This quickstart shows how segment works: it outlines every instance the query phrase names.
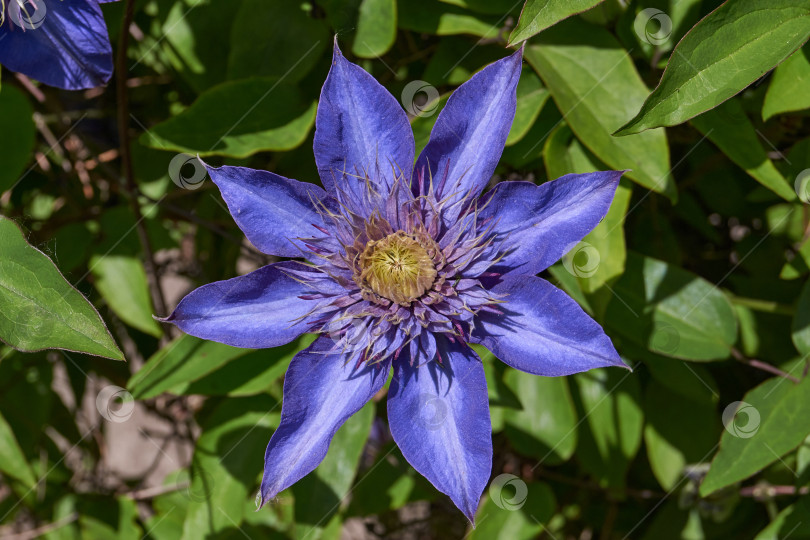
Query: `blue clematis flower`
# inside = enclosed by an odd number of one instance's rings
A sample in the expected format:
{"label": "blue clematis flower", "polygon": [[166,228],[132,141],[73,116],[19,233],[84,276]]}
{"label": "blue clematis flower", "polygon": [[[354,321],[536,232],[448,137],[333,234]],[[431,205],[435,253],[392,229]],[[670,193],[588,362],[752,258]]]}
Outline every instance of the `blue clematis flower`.
{"label": "blue clematis flower", "polygon": [[314,469],[323,459],[338,427],[380,391],[393,370],[387,401],[390,430],[404,457],[438,489],[447,495],[471,521],[491,473],[492,443],[487,391],[483,363],[468,344],[482,344],[508,365],[535,375],[560,376],[623,363],[603,330],[571,298],[536,274],[553,264],[602,219],[611,203],[622,172],[601,172],[566,176],[539,186],[528,182],[504,182],[478,198],[496,168],[514,117],[522,50],[484,68],[454,92],[439,115],[428,144],[414,164],[414,139],[406,114],[395,98],[365,71],[345,59],[335,44],[332,66],[321,93],[314,142],[315,160],[325,189],[268,172],[229,166],[208,169],[237,223],[254,245],[269,255],[306,258],[310,263],[284,262],[268,265],[247,275],[202,286],[185,297],[167,320],[189,334],[239,347],[262,348],[286,344],[304,332],[321,332],[316,341],[293,358],[285,378],[281,423],[267,446],[260,496],[262,505]]}
{"label": "blue clematis flower", "polygon": [[0,65],[14,71],[22,73],[47,85],[69,90],[92,88],[106,84],[110,79],[113,69],[112,50],[103,16],[99,4],[116,0],[0,0]]}

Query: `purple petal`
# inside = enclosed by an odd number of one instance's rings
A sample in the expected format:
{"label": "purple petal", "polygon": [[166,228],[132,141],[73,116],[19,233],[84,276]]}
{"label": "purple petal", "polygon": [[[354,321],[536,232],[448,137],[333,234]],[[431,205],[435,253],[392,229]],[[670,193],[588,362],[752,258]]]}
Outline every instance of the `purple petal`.
{"label": "purple petal", "polygon": [[[7,69],[21,73],[48,85],[69,90],[92,88],[106,84],[109,80],[113,70],[112,51],[105,22],[97,0],[63,0],[45,3],[37,1],[38,10],[34,10],[30,1],[24,4],[29,14],[22,12],[21,19],[11,12],[19,8],[16,0],[12,0],[6,8],[5,21],[0,30],[0,63]],[[22,25],[11,23],[15,17],[22,21]]]}
{"label": "purple petal", "polygon": [[320,280],[315,287],[302,283],[286,273],[285,268],[303,267],[300,263],[286,262],[268,265],[246,275],[205,285],[193,291],[183,298],[172,314],[162,321],[173,323],[186,333],[200,338],[245,348],[268,348],[285,344],[311,329],[312,323],[306,318],[319,304],[318,299],[326,297],[323,288],[329,283],[333,289],[328,292],[334,295],[345,293],[344,289],[330,280]]}
{"label": "purple petal", "polygon": [[402,354],[395,362],[395,373],[390,386],[388,401],[388,416],[392,435],[407,461],[440,491],[448,495],[472,523],[482,493],[490,477],[492,460],[491,428],[485,376],[481,361],[471,349],[442,340],[439,350],[442,360],[442,365],[433,360],[413,368]]}
{"label": "purple petal", "polygon": [[428,179],[430,174],[439,200],[447,199],[443,218],[446,223],[452,224],[465,205],[479,195],[492,176],[500,158],[515,115],[516,105],[516,88],[521,71],[522,47],[519,51],[486,67],[453,92],[439,116],[431,132],[429,142],[417,160],[414,177],[422,170]]}
{"label": "purple petal", "polygon": [[413,162],[415,145],[411,128],[404,110],[394,97],[367,72],[344,58],[335,40],[332,66],[322,89],[317,114],[314,141],[315,160],[324,186],[333,194],[340,190],[345,191],[356,201],[363,200],[366,184],[364,177],[367,173],[373,189],[384,195],[388,194],[398,175],[407,181]]}
{"label": "purple petal", "polygon": [[240,167],[224,166],[219,168],[207,167],[210,177],[219,188],[231,214],[239,227],[256,247],[264,253],[286,257],[299,257],[305,248],[299,239],[310,237],[319,232],[315,226],[322,227],[324,222],[314,206],[319,202],[328,203],[326,192],[318,186],[289,179],[270,172]]}
{"label": "purple petal", "polygon": [[484,312],[477,320],[477,325],[473,335],[475,342],[482,344],[507,365],[528,373],[545,376],[562,376],[602,367],[613,366],[626,367],[601,327],[582,310],[579,305],[562,291],[541,278],[530,276],[506,275],[491,291],[504,297],[505,303],[496,306],[505,313],[497,315]]}
{"label": "purple petal", "polygon": [[385,384],[391,362],[357,366],[347,363],[345,358],[338,354],[329,354],[334,344],[330,338],[320,337],[307,349],[297,354],[290,364],[285,377],[281,423],[269,442],[265,455],[264,473],[261,485],[261,505],[266,502],[316,468],[324,458],[334,434],[347,419],[365,405]]}
{"label": "purple petal", "polygon": [[487,200],[479,214],[479,222],[484,227],[493,226],[493,230],[503,242],[499,247],[506,254],[489,271],[527,275],[534,275],[550,266],[570,250],[599,223],[608,211],[623,171],[608,171],[582,174],[569,174],[538,186],[528,182],[501,182],[483,198]]}

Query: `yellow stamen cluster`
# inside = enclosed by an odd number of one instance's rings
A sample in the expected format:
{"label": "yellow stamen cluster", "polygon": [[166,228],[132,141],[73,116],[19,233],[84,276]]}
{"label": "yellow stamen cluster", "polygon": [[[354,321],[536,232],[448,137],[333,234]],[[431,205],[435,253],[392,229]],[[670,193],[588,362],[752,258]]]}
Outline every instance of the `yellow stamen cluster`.
{"label": "yellow stamen cluster", "polygon": [[426,250],[413,235],[398,231],[378,241],[369,241],[359,259],[362,281],[375,293],[400,305],[406,306],[423,295],[431,288],[437,275],[433,261]]}

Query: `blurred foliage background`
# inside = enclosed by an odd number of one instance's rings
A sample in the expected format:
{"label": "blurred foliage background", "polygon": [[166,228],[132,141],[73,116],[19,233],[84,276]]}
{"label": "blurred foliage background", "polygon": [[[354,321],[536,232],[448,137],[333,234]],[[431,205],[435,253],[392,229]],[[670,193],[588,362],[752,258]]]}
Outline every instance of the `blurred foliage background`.
{"label": "blurred foliage background", "polygon": [[[802,2],[732,0],[676,48],[689,29],[722,4],[712,0],[587,1],[510,0],[138,0],[123,65],[135,184],[123,181],[115,86],[80,92],[59,92],[4,70],[0,95],[0,214],[0,284],[29,275],[76,307],[75,317],[95,317],[70,285],[90,301],[110,329],[66,344],[33,339],[58,335],[58,324],[34,310],[0,318],[2,340],[23,350],[56,347],[127,359],[121,362],[77,352],[0,350],[0,535],[12,538],[464,538],[810,538],[810,383],[806,377],[810,347],[810,189],[810,49],[810,14],[778,17]],[[245,273],[273,260],[247,243],[196,159],[264,169],[304,181],[319,181],[311,150],[317,99],[330,65],[331,39],[403,102],[421,150],[449,93],[478,70],[527,39],[515,121],[495,178],[544,182],[572,172],[629,168],[606,219],[545,276],[571,294],[606,330],[634,372],[604,369],[565,378],[543,378],[516,372],[481,350],[487,372],[495,448],[492,485],[484,495],[475,531],[444,496],[408,466],[391,440],[385,420],[385,395],[379,395],[339,431],[322,466],[260,512],[253,512],[265,446],[279,420],[283,374],[291,358],[311,337],[278,350],[243,350],[179,335],[155,322],[196,286]],[[122,1],[102,6],[114,45],[120,37],[125,7]],[[669,77],[649,100],[647,116],[636,117],[667,66]],[[25,257],[30,267],[14,266],[14,257]]]}

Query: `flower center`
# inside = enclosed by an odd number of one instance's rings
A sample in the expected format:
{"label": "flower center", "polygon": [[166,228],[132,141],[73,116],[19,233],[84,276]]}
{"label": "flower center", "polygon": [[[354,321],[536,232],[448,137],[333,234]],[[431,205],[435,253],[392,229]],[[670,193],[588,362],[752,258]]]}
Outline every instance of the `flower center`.
{"label": "flower center", "polygon": [[437,273],[432,259],[426,250],[413,235],[399,231],[377,241],[369,241],[359,259],[361,272],[359,277],[373,292],[405,307],[424,294],[434,283]]}

